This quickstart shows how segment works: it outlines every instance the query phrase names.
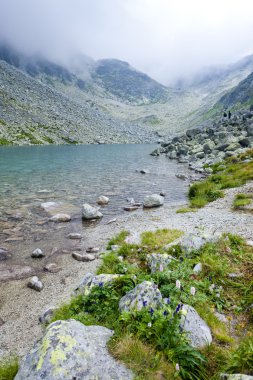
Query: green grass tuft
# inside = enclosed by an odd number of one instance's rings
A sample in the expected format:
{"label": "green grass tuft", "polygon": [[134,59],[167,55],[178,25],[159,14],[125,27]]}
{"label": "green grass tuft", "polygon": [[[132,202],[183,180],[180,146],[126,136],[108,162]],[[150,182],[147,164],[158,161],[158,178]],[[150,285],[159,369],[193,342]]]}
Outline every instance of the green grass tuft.
{"label": "green grass tuft", "polygon": [[177,213],[184,213],[194,212],[198,211],[194,208],[190,207],[181,207],[183,208],[179,208],[176,212]]}
{"label": "green grass tuft", "polygon": [[111,239],[108,243],[107,248],[108,250],[112,248],[110,247],[113,245],[122,245],[124,241],[129,234],[129,232],[127,231],[121,231],[121,232]]}
{"label": "green grass tuft", "polygon": [[225,189],[237,187],[244,185],[248,180],[253,180],[253,149],[247,151],[247,152],[236,157],[232,157],[220,164],[213,165],[212,168],[214,173],[203,181],[194,183],[190,188],[188,194],[190,202],[190,206],[194,208],[200,208],[206,205],[206,204],[224,196],[223,190]]}
{"label": "green grass tuft", "polygon": [[237,194],[233,202],[233,207],[236,209],[251,204],[253,197],[253,193],[247,194],[239,193],[241,194]]}
{"label": "green grass tuft", "polygon": [[142,245],[147,246],[152,249],[157,250],[172,242],[184,234],[180,231],[175,229],[176,230],[166,229],[159,229],[154,232],[152,232],[148,231],[141,234],[141,241]]}

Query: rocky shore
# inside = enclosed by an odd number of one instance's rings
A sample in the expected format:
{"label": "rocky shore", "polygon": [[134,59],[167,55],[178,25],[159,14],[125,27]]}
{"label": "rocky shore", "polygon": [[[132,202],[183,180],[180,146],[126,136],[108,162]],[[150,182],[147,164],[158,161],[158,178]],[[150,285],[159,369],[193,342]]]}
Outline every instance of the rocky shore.
{"label": "rocky shore", "polygon": [[[58,255],[57,264],[60,269],[57,273],[41,273],[41,279],[44,285],[43,290],[39,293],[27,287],[27,279],[1,283],[1,310],[0,317],[2,322],[0,328],[1,341],[0,356],[4,356],[15,353],[22,357],[31,349],[37,339],[42,336],[43,328],[39,322],[39,318],[45,310],[59,305],[64,301],[68,300],[74,289],[78,286],[84,275],[88,272],[94,273],[100,262],[99,258],[89,262],[80,262],[75,260],[69,255]],[[226,197],[218,200],[195,212],[187,214],[177,214],[176,210],[180,205],[171,207],[167,205],[153,209],[124,214],[111,224],[98,225],[89,231],[85,236],[80,253],[84,253],[88,247],[100,246],[100,252],[104,252],[108,240],[117,233],[124,229],[130,231],[129,242],[139,242],[140,233],[144,231],[156,230],[158,228],[176,228],[185,232],[207,231],[213,233],[231,232],[242,236],[249,240],[252,240],[253,222],[252,214],[232,211],[232,204],[235,194],[252,189],[253,184],[250,182],[242,188],[226,190]]]}
{"label": "rocky shore", "polygon": [[201,173],[205,172],[209,174],[212,170],[207,166],[220,162],[224,159],[243,152],[253,146],[253,111],[241,110],[232,114],[230,118],[226,117],[222,117],[219,121],[208,127],[191,129],[187,130],[185,134],[177,136],[166,142],[161,143],[161,147],[150,153],[155,156],[162,154],[166,154],[171,159],[176,159],[182,163],[189,163],[189,168]]}

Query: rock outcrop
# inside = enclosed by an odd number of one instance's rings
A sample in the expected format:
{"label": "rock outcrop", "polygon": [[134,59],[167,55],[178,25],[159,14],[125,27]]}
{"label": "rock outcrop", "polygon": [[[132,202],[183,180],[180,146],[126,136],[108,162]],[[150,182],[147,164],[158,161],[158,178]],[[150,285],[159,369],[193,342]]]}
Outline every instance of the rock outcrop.
{"label": "rock outcrop", "polygon": [[126,367],[115,360],[109,353],[106,346],[108,340],[113,335],[113,331],[101,326],[86,326],[79,322],[74,320],[69,320],[65,321],[57,321],[51,324],[47,329],[42,339],[37,343],[33,349],[24,359],[14,380],[74,380],[89,380],[93,379],[104,380],[128,380],[133,379],[133,375]]}
{"label": "rock outcrop", "polygon": [[181,321],[180,325],[182,329],[186,332],[191,346],[198,348],[201,348],[212,343],[212,337],[210,329],[206,323],[199,315],[194,308],[188,305],[183,305]]}
{"label": "rock outcrop", "polygon": [[125,311],[127,312],[131,311],[140,310],[144,307],[156,309],[162,307],[162,296],[158,288],[155,284],[150,281],[145,281],[140,284],[136,286],[133,290],[129,292],[123,297],[121,299],[119,303],[119,308],[121,312]]}
{"label": "rock outcrop", "polygon": [[[162,143],[159,152],[165,154],[172,159],[176,159],[180,162],[189,163],[189,167],[199,172],[205,172],[210,173],[210,169],[205,167],[209,165],[220,162],[226,158],[243,152],[247,149],[253,147],[253,111],[247,111],[243,110],[237,112],[230,117],[223,118],[212,126],[187,130],[184,135],[174,137],[166,143]],[[155,150],[152,154],[156,154]]]}

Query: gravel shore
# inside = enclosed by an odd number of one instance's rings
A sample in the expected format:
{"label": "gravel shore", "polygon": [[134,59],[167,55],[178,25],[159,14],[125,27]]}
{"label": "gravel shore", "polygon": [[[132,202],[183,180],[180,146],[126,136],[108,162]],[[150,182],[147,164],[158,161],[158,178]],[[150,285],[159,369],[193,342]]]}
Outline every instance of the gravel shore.
{"label": "gravel shore", "polygon": [[[100,263],[99,259],[86,263],[75,261],[70,254],[57,255],[57,265],[62,269],[57,273],[45,273],[40,276],[45,288],[39,293],[27,287],[27,279],[9,282],[0,284],[0,357],[12,354],[23,356],[31,349],[35,341],[41,337],[43,329],[38,320],[39,316],[49,307],[56,306],[69,299],[75,288],[87,272],[94,272]],[[140,233],[146,230],[155,230],[159,228],[177,228],[186,233],[203,229],[209,232],[229,232],[241,235],[247,239],[253,240],[253,212],[232,211],[231,207],[235,194],[242,192],[253,191],[253,181],[240,188],[226,190],[226,197],[218,200],[195,212],[177,215],[176,211],[180,206],[166,204],[160,208],[145,211],[141,210],[131,213],[125,213],[118,217],[116,221],[110,224],[99,224],[94,227],[85,230],[81,246],[82,251],[85,252],[86,248],[92,246],[100,247],[102,253],[109,239],[123,229],[129,231],[132,242],[138,242]]]}

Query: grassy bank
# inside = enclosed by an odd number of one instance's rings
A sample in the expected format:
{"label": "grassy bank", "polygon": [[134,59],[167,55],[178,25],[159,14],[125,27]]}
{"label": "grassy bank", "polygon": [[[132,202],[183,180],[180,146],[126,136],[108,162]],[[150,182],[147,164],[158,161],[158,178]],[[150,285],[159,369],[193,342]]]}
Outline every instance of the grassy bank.
{"label": "grassy bank", "polygon": [[[116,332],[108,344],[112,355],[121,360],[134,371],[136,380],[167,379],[203,380],[207,379],[218,380],[221,372],[253,374],[253,310],[251,306],[253,302],[253,248],[246,245],[243,239],[229,234],[225,235],[216,243],[209,243],[199,250],[187,255],[182,252],[179,246],[163,248],[182,234],[178,230],[159,230],[155,232],[144,232],[140,245],[126,243],[123,238],[128,234],[124,232],[112,239],[109,244],[117,242],[119,246],[118,250],[104,254],[98,273],[110,273],[123,275],[111,282],[94,287],[88,295],[80,294],[72,298],[71,302],[60,307],[55,313],[53,320],[73,318],[87,325],[99,324],[112,329]],[[120,312],[118,307],[120,298],[144,280],[153,281],[158,287],[164,299],[163,307],[155,311],[144,306],[141,311]],[[201,350],[191,347],[187,336],[180,327],[181,304],[187,304],[194,307],[211,328],[213,339],[211,346]],[[166,252],[177,258],[165,267],[160,267],[157,272],[151,273],[147,263],[147,255],[154,252],[161,253]],[[193,270],[194,264],[202,262],[202,271],[196,275]],[[227,322],[221,322],[215,312],[223,313]],[[176,281],[180,281],[180,289],[176,285]]]}
{"label": "grassy bank", "polygon": [[206,204],[224,196],[223,190],[225,189],[237,187],[244,185],[248,180],[253,180],[253,148],[245,153],[238,156],[229,158],[223,162],[218,164],[212,165],[213,174],[208,177],[204,180],[194,183],[189,190],[189,196],[190,206],[193,208],[200,208],[206,205]]}

